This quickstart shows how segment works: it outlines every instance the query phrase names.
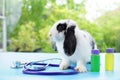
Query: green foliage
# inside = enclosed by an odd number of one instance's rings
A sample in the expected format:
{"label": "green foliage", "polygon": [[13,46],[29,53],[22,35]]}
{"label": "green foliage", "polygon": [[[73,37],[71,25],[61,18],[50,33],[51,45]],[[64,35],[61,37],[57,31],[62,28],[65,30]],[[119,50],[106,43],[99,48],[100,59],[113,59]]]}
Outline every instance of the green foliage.
{"label": "green foliage", "polygon": [[[76,21],[80,22],[80,26],[82,24],[84,27],[85,13],[84,7],[83,3],[86,1],[84,1],[80,4],[76,4],[72,1],[74,0],[66,0],[70,2],[68,4],[60,5],[58,6],[55,1],[56,0],[48,0],[50,1],[44,0],[35,0],[37,1],[31,0],[23,0],[23,3],[21,16],[13,32],[11,34],[10,32],[11,42],[12,42],[8,49],[11,50],[15,50],[16,48],[20,48],[20,51],[32,51],[34,49],[38,48],[42,48],[42,51],[45,52],[54,52],[51,47],[51,44],[48,37],[48,33],[53,24],[57,21],[61,19],[72,19]],[[50,7],[46,7],[47,3],[50,3],[51,5]]]}
{"label": "green foliage", "polygon": [[34,50],[37,46],[36,45],[36,35],[35,37],[36,32],[34,30],[35,24],[32,22],[30,22],[26,24],[20,26],[19,32],[16,33],[18,34],[14,35],[16,36],[11,38],[12,42],[12,44],[10,46],[14,49],[15,49],[19,48],[20,50],[18,51],[25,51],[23,50],[29,51],[33,51],[33,48]]}
{"label": "green foliage", "polygon": [[119,16],[120,18],[120,12],[119,8],[117,9],[116,10],[107,12],[107,13],[96,20],[96,24],[100,27],[101,27],[101,32],[103,35],[103,39],[102,39],[104,43],[105,48],[110,47],[114,48],[116,52],[120,52],[120,48],[119,50],[120,46],[120,40],[119,42],[120,38],[120,34],[119,36],[120,28],[120,21]]}
{"label": "green foliage", "polygon": [[[67,0],[67,4],[59,5],[56,4],[55,0],[23,0],[23,3],[21,15],[19,20],[16,26],[13,31],[9,33],[10,35],[11,43],[8,48],[8,50],[15,50],[18,48],[20,48],[19,52],[20,51],[32,51],[37,48],[42,48],[42,52],[54,52],[51,46],[51,44],[49,40],[48,33],[50,29],[56,21],[63,19],[70,19],[75,20],[80,28],[81,29],[85,30],[91,33],[91,34],[95,39],[97,43],[99,49],[103,52],[105,51],[105,48],[110,47],[115,48],[117,52],[118,51],[120,46],[120,41],[119,43],[120,35],[118,35],[118,34],[120,30],[119,25],[120,25],[119,20],[119,15],[116,15],[114,12],[114,16],[108,13],[106,13],[106,15],[98,19],[97,19],[95,23],[90,23],[90,22],[86,20],[85,15],[86,13],[84,4],[85,2],[85,0],[80,4],[75,4],[73,0]],[[48,7],[47,5],[49,2],[50,6]]]}

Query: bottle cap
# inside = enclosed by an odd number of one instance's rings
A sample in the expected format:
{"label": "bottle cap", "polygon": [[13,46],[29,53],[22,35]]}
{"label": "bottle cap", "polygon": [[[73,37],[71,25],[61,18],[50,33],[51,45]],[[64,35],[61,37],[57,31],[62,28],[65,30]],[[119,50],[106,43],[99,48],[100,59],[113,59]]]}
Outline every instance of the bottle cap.
{"label": "bottle cap", "polygon": [[92,54],[99,54],[100,53],[99,49],[93,49],[92,52]]}
{"label": "bottle cap", "polygon": [[106,51],[106,53],[114,53],[114,49],[112,48],[107,48]]}

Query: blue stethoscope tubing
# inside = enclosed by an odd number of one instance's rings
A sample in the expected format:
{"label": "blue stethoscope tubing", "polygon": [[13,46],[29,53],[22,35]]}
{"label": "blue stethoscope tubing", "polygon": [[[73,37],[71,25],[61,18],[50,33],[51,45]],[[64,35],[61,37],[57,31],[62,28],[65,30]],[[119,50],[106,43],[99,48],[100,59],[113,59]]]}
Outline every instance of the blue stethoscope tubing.
{"label": "blue stethoscope tubing", "polygon": [[[51,64],[43,63],[33,62],[35,63],[31,62],[30,63],[26,63],[24,66],[24,67],[23,73],[25,74],[38,75],[71,75],[79,73],[78,71],[74,70],[74,67],[70,66],[67,68],[69,69],[72,71],[65,72],[67,71],[63,72],[47,72],[45,71],[48,66],[55,67],[59,67],[59,65],[57,64]],[[44,66],[37,69],[34,69],[26,68],[30,65],[39,65]]]}

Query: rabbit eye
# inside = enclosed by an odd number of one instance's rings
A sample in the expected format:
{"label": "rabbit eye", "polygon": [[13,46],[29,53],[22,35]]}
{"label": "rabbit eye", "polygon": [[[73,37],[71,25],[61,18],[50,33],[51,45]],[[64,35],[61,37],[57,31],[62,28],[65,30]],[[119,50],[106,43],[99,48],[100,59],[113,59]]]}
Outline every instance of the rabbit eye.
{"label": "rabbit eye", "polygon": [[50,38],[52,35],[53,34],[49,34]]}
{"label": "rabbit eye", "polygon": [[65,23],[61,24],[60,22],[57,26],[58,33],[59,32],[63,32],[61,31],[66,30],[67,24]]}

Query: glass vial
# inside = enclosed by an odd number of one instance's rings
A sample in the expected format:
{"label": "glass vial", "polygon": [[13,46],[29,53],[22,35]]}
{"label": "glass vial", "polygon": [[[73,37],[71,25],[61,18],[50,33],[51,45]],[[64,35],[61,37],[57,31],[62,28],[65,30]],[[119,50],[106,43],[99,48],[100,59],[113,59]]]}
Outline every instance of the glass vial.
{"label": "glass vial", "polygon": [[99,49],[94,49],[92,50],[91,61],[91,72],[99,72],[100,70],[100,54],[99,56],[100,52]]}
{"label": "glass vial", "polygon": [[106,49],[105,62],[105,70],[110,71],[114,70],[114,56],[113,52],[114,54],[114,49],[112,48],[108,48]]}

